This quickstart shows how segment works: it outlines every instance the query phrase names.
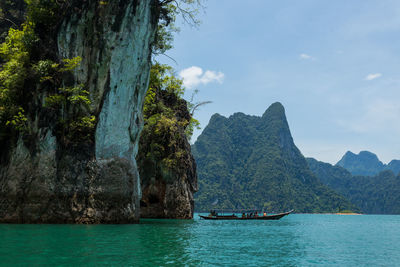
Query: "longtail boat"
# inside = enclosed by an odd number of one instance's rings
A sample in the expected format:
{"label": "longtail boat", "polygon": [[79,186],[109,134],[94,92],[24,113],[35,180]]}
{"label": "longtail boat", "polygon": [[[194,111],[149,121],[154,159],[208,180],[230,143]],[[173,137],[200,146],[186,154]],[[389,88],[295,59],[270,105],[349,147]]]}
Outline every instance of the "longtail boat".
{"label": "longtail boat", "polygon": [[207,216],[199,215],[202,219],[209,220],[278,220],[287,215],[288,215],[294,211],[290,209],[290,211],[282,213],[268,215],[264,215],[258,216],[258,213],[252,214],[247,214],[243,213],[240,217],[235,214],[229,215],[220,215],[219,216],[217,212],[212,212]]}

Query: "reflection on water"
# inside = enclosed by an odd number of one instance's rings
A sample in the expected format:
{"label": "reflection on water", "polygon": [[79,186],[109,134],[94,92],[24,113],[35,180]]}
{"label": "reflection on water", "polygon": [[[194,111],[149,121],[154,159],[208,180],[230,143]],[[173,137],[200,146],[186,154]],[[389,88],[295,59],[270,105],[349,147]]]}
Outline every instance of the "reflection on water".
{"label": "reflection on water", "polygon": [[192,221],[182,220],[144,220],[137,225],[0,225],[0,265],[5,266],[15,265],[80,266],[118,265],[129,266],[244,266],[292,266],[333,265],[340,266],[369,265],[394,266],[400,261],[400,216],[347,216],[325,215],[290,215],[279,221],[209,221],[196,219]]}

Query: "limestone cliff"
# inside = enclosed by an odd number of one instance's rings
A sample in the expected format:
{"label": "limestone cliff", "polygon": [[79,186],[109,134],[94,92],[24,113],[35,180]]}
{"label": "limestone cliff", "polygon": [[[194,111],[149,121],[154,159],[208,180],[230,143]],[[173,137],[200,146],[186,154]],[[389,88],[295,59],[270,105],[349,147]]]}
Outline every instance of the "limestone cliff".
{"label": "limestone cliff", "polygon": [[[138,163],[141,181],[142,195],[140,206],[141,217],[146,218],[166,218],[189,219],[193,218],[194,206],[194,199],[193,195],[197,190],[197,177],[196,164],[191,152],[191,147],[186,137],[185,130],[191,118],[186,101],[181,98],[173,92],[166,90],[153,90],[151,88],[149,93],[155,93],[151,96],[154,106],[145,109],[145,116],[146,120],[144,129],[140,141],[140,147],[138,157]],[[146,101],[146,105],[150,105]]]}
{"label": "limestone cliff", "polygon": [[[157,26],[158,17],[156,5],[158,1],[117,0],[105,2],[90,0],[80,2],[68,16],[64,17],[53,40],[57,47],[55,53],[60,59],[80,56],[83,60],[70,79],[75,84],[84,84],[90,93],[91,103],[89,112],[96,117],[96,125],[92,140],[70,146],[61,140],[54,125],[54,114],[39,107],[46,95],[42,91],[35,94],[32,100],[37,105],[29,111],[32,128],[31,139],[27,142],[21,135],[7,144],[9,153],[1,155],[0,168],[0,222],[18,223],[123,223],[136,222],[139,217],[140,183],[135,158],[138,148],[139,135],[142,127],[142,109],[144,96],[147,90],[150,65],[151,48]],[[63,115],[68,116],[67,111]]]}

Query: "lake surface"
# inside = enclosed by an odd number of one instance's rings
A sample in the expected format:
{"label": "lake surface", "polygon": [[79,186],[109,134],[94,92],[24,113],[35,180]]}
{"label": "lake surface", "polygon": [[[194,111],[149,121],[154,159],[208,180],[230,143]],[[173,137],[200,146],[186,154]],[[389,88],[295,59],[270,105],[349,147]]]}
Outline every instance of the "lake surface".
{"label": "lake surface", "polygon": [[316,266],[400,266],[400,216],[378,215],[347,216],[333,215],[310,215],[294,214],[277,221],[201,221],[196,213],[194,221],[176,220],[144,220],[137,225],[0,225],[0,266],[102,266],[106,265],[119,266]]}

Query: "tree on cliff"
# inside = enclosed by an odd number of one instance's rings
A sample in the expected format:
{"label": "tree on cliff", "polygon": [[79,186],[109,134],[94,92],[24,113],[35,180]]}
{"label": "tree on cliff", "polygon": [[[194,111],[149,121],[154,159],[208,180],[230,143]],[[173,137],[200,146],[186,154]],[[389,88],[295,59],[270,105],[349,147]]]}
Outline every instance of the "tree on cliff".
{"label": "tree on cliff", "polygon": [[184,89],[182,80],[177,78],[173,73],[172,67],[156,63],[151,67],[149,88],[145,99],[143,112],[144,118],[144,125],[139,144],[139,151],[137,159],[140,173],[142,190],[141,211],[142,216],[146,217],[169,218],[192,218],[194,207],[193,193],[197,190],[197,180],[196,165],[191,153],[190,145],[188,140],[193,132],[193,128],[198,126],[198,121],[193,118],[189,110],[189,103],[183,99]]}
{"label": "tree on cliff", "polygon": [[[197,190],[197,180],[196,165],[192,155],[189,140],[195,127],[199,127],[199,122],[193,118],[193,112],[195,108],[204,103],[191,103],[183,99],[184,92],[183,81],[175,76],[172,66],[158,64],[154,59],[151,69],[149,87],[145,100],[143,109],[144,121],[144,127],[140,137],[139,150],[137,160],[140,173],[142,190],[141,213],[142,217],[171,218],[192,218],[194,209],[193,193]],[[199,5],[200,1],[187,0],[189,1],[163,1],[167,16],[159,23],[153,49],[153,56],[165,54],[168,49],[172,48],[173,36],[177,29],[174,23],[177,15],[182,15],[185,20],[192,24],[197,24],[195,6]]]}
{"label": "tree on cliff", "polygon": [[[2,205],[0,212],[0,222],[78,222],[83,223],[106,222],[133,222],[138,220],[140,185],[135,159],[141,126],[142,105],[147,88],[150,69],[150,60],[158,23],[172,16],[169,12],[168,5],[187,3],[191,1],[164,1],[152,0],[146,1],[124,0],[107,1],[87,0],[26,0],[23,24],[12,24],[0,49],[2,60],[0,72],[0,199]],[[4,4],[14,4],[7,0],[0,0]]]}
{"label": "tree on cliff", "polygon": [[[17,136],[21,136],[28,142],[34,137],[33,128],[33,114],[39,109],[48,110],[42,114],[57,114],[53,116],[43,118],[45,124],[52,124],[59,139],[66,145],[84,142],[94,142],[93,135],[98,118],[90,108],[92,97],[85,84],[76,84],[72,78],[74,69],[79,65],[80,58],[59,58],[54,38],[63,18],[77,12],[81,12],[88,2],[84,1],[24,0],[13,1],[7,0],[0,0],[1,34],[8,33],[4,38],[5,42],[1,44],[0,51],[1,60],[4,62],[0,70],[0,144],[6,148],[8,144],[16,141]],[[174,22],[178,14],[194,19],[194,15],[197,11],[196,6],[201,2],[197,0],[186,0],[174,1],[167,0],[163,1],[154,1],[154,6],[158,11],[158,26],[152,48],[154,54],[163,53],[170,48],[173,40],[172,34],[175,29]],[[100,1],[97,5],[97,13],[107,7],[108,3]],[[31,101],[42,92],[46,92],[45,98],[38,100],[41,104]]]}

